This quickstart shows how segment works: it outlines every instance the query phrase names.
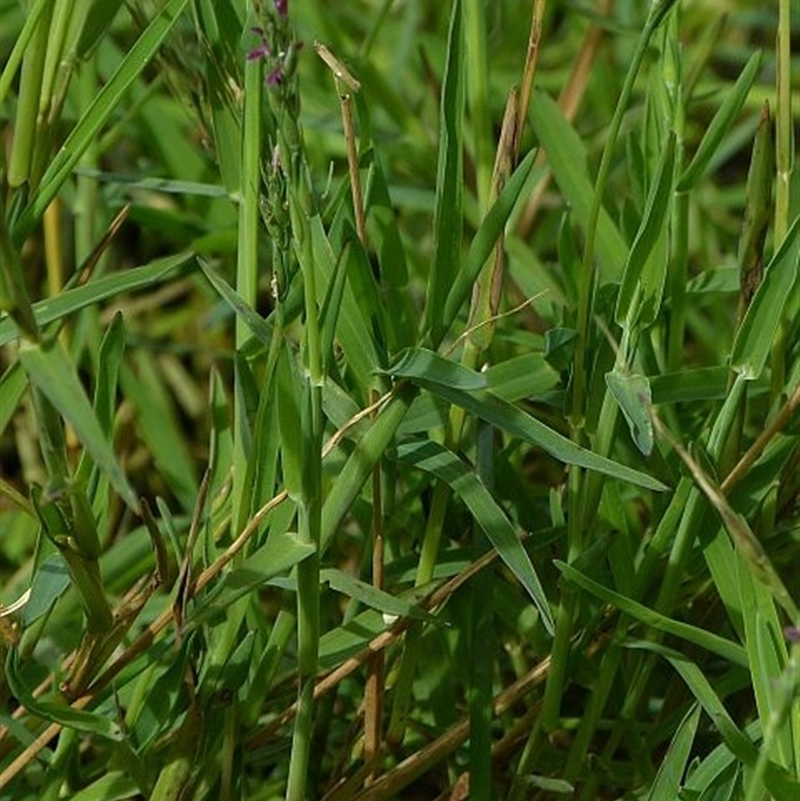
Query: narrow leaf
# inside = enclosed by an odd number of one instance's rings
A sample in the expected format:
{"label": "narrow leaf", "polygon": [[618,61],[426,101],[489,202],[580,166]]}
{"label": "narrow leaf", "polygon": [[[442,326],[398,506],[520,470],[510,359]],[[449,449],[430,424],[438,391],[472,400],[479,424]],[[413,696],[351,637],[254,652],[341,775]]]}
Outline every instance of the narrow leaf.
{"label": "narrow leaf", "polygon": [[435,620],[434,616],[420,608],[414,601],[393,595],[355,578],[338,569],[330,568],[320,571],[320,581],[324,584],[328,584],[332,589],[379,611],[384,614],[399,617],[409,617],[430,622]]}
{"label": "narrow leaf", "polygon": [[122,741],[124,736],[117,722],[87,711],[76,710],[71,707],[40,701],[36,699],[22,677],[20,671],[19,654],[17,649],[11,649],[6,660],[5,676],[11,691],[23,707],[29,712],[45,720],[62,725],[66,728],[92,733],[113,741]]}
{"label": "narrow leaf", "polygon": [[690,190],[702,176],[721,143],[730,130],[733,122],[743,105],[760,68],[761,54],[759,50],[753,54],[733,87],[726,95],[710,124],[691,162],[682,175],[676,190],[682,192]]}
{"label": "narrow leaf", "polygon": [[69,135],[44,174],[38,190],[32,197],[29,205],[23,213],[13,233],[16,242],[22,242],[42,215],[90,144],[95,141],[100,130],[110,117],[125,93],[141,73],[154,55],[187,4],[189,0],[169,0],[127,52],[117,70],[104,85],[89,108]]}
{"label": "narrow leaf", "polygon": [[577,445],[512,404],[502,400],[487,390],[480,389],[467,391],[441,382],[441,377],[427,373],[423,374],[415,369],[413,374],[407,375],[396,366],[387,371],[397,377],[409,378],[432,393],[460,407],[523,440],[537,445],[560,461],[594,470],[636,485],[659,491],[666,489],[665,485],[650,476],[601,456],[595,454]]}
{"label": "narrow leaf", "polygon": [[647,801],[673,801],[678,798],[697,729],[701,708],[698,704],[693,704],[690,710],[684,717],[675,733],[647,797]]}
{"label": "narrow leaf", "polygon": [[[590,209],[594,192],[592,182],[589,177],[585,144],[565,117],[563,112],[549,95],[536,91],[531,98],[530,122],[546,154],[555,179],[572,211],[572,215],[585,234],[589,220]],[[622,236],[605,209],[601,209],[597,227],[596,249],[605,280],[618,281],[628,253],[628,248]]]}
{"label": "narrow leaf", "polygon": [[[111,274],[33,304],[34,315],[39,326],[43,326],[53,321],[62,319],[88,306],[96,304],[110,297],[146,288],[151,288],[170,276],[193,257],[192,252],[184,251],[176,255],[155,261],[147,265]],[[3,317],[0,321],[0,346],[7,344],[20,336],[18,326],[8,317]]]}
{"label": "narrow leaf", "polygon": [[447,328],[441,315],[447,295],[457,275],[461,261],[461,244],[463,225],[463,127],[465,96],[465,47],[461,0],[455,0],[450,21],[445,71],[441,99],[439,149],[434,226],[435,251],[427,288],[424,318],[424,328],[431,331],[434,343],[438,344]]}
{"label": "narrow leaf", "polygon": [[800,216],[798,216],[789,230],[778,250],[772,258],[749,306],[735,339],[731,359],[731,368],[748,379],[756,379],[761,375],[770,352],[783,316],[784,307],[789,300],[796,285],[800,268]]}
{"label": "narrow leaf", "polygon": [[513,526],[478,476],[454,454],[434,441],[420,441],[400,444],[397,450],[397,459],[433,474],[450,486],[455,494],[462,499],[501,557],[528,592],[540,613],[543,624],[550,634],[554,633],[555,625],[547,598],[534,568]]}
{"label": "narrow leaf", "polygon": [[641,374],[625,374],[615,370],[606,374],[605,378],[608,387],[622,411],[631,432],[631,436],[637,447],[646,457],[652,453],[654,442],[653,426],[649,408],[652,402],[649,380]]}
{"label": "narrow leaf", "polygon": [[[536,152],[532,151],[522,161],[485,217],[472,241],[463,267],[455,277],[455,281],[449,289],[444,306],[441,335],[443,336],[452,324],[462,306],[469,296],[481,270],[489,257],[503,230],[532,169],[535,160]],[[434,343],[438,344],[439,340],[434,336]]]}
{"label": "narrow leaf", "polygon": [[599,599],[615,606],[621,611],[649,626],[685,640],[722,657],[739,666],[748,667],[748,661],[744,649],[739,645],[711,632],[672,619],[610,589],[599,584],[571,566],[556,559],[555,566],[571,582],[586,590]]}
{"label": "narrow leaf", "polygon": [[253,309],[238,292],[234,289],[223,279],[217,273],[203,258],[198,257],[197,261],[201,269],[211,285],[261,343],[269,348],[272,338],[272,326]]}
{"label": "narrow leaf", "polygon": [[386,370],[387,374],[412,378],[426,379],[464,390],[474,390],[486,388],[487,382],[483,375],[456,362],[441,356],[433,351],[423,348],[410,348],[403,352],[394,364]]}
{"label": "narrow leaf", "polygon": [[658,239],[665,229],[664,223],[671,199],[675,156],[675,136],[671,133],[661,157],[648,197],[641,223],[626,261],[616,307],[615,318],[619,325],[631,324],[638,311],[644,304],[658,308],[666,274],[666,259],[660,265],[661,269],[656,271],[656,275],[649,275],[647,281],[643,281],[643,272]]}
{"label": "narrow leaf", "polygon": [[72,427],[95,463],[107,474],[113,486],[132,510],[138,511],[138,501],[89,402],[72,365],[72,361],[60,342],[56,341],[49,349],[39,345],[21,347],[19,358],[31,382],[36,385],[60,414]]}

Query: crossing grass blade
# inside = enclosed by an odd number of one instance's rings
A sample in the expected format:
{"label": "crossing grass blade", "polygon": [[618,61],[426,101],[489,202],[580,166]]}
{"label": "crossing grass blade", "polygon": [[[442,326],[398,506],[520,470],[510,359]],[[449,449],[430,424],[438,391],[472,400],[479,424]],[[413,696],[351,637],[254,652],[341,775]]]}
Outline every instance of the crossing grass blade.
{"label": "crossing grass blade", "polygon": [[554,631],[554,622],[548,600],[531,561],[511,523],[476,474],[454,454],[433,441],[401,443],[397,449],[397,459],[431,473],[447,483],[456,495],[462,499],[492,544],[526,590],[537,607],[544,627],[552,635]]}
{"label": "crossing grass blade", "polygon": [[[154,288],[162,282],[172,277],[193,258],[193,253],[187,251],[132,269],[113,273],[65,291],[52,298],[45,299],[33,304],[34,315],[39,326],[45,326],[49,323],[66,318],[87,307],[124,293]],[[8,344],[19,337],[18,326],[8,317],[4,317],[0,322],[0,346]]]}
{"label": "crossing grass blade", "polygon": [[557,559],[554,566],[565,575],[567,580],[579,586],[598,598],[617,607],[620,611],[645,624],[690,642],[731,662],[742,667],[748,667],[748,659],[744,649],[740,645],[715,634],[670,618],[644,606],[636,601],[599,584],[573,567]]}
{"label": "crossing grass blade", "polygon": [[743,106],[761,65],[761,52],[756,52],[751,56],[735,84],[725,95],[724,99],[707,129],[693,158],[681,177],[676,188],[678,192],[685,192],[692,188],[702,176],[712,158],[728,133],[735,118]]}
{"label": "crossing grass blade", "polygon": [[36,345],[21,348],[19,359],[31,382],[41,391],[75,431],[79,439],[96,464],[104,471],[120,496],[134,512],[138,510],[138,500],[115,456],[113,449],[94,412],[74,370],[71,359],[58,340],[50,346]]}
{"label": "crossing grass blade", "polygon": [[[681,655],[665,653],[665,657],[689,687],[699,702],[712,719],[729,749],[747,766],[755,766],[759,759],[758,750],[749,737],[737,727],[709,682],[698,666]],[[764,766],[763,773],[764,785],[769,793],[778,801],[791,801],[800,789],[800,782],[787,771],[769,760]]]}
{"label": "crossing grass blade", "polygon": [[597,455],[577,445],[514,405],[502,400],[486,390],[467,390],[442,382],[442,375],[435,367],[436,361],[431,359],[428,351],[421,351],[417,359],[409,351],[398,365],[390,366],[386,372],[396,377],[407,378],[441,398],[460,407],[516,437],[539,446],[555,458],[567,464],[574,464],[640,486],[658,491],[666,489],[663,483],[654,478],[634,469]]}
{"label": "crossing grass blade", "polygon": [[751,380],[756,379],[761,375],[774,342],[786,305],[790,300],[797,283],[800,270],[800,216],[797,217],[768,266],[737,333],[731,356],[731,368]]}
{"label": "crossing grass blade", "polygon": [[76,730],[95,734],[105,739],[118,742],[123,740],[125,734],[117,721],[92,712],[77,710],[65,705],[38,701],[22,677],[19,653],[17,649],[13,649],[8,652],[5,665],[5,675],[11,690],[27,710],[44,720],[64,725]]}
{"label": "crossing grass blade", "polygon": [[[555,178],[579,226],[585,231],[588,224],[593,191],[588,171],[586,145],[566,119],[562,111],[546,93],[536,92],[531,98],[530,122],[546,154]],[[627,258],[628,249],[622,236],[608,213],[603,209],[600,213],[597,228],[597,252],[605,280],[618,281]]]}
{"label": "crossing grass blade", "polygon": [[698,704],[694,704],[679,725],[673,737],[664,760],[660,766],[659,771],[647,797],[647,801],[671,801],[676,798],[683,784],[682,780],[687,767],[700,716],[701,708]]}
{"label": "crossing grass blade", "polygon": [[263,318],[246,302],[244,298],[223,279],[205,259],[198,257],[197,262],[206,278],[212,286],[243,322],[254,336],[265,346],[269,347],[272,341],[272,326]]}
{"label": "crossing grass blade", "polygon": [[73,129],[43,176],[40,184],[28,203],[12,233],[16,242],[22,242],[42,215],[86,150],[94,140],[119,104],[125,93],[141,74],[187,5],[189,0],[169,0],[129,50],[117,70],[100,91],[90,108]]}

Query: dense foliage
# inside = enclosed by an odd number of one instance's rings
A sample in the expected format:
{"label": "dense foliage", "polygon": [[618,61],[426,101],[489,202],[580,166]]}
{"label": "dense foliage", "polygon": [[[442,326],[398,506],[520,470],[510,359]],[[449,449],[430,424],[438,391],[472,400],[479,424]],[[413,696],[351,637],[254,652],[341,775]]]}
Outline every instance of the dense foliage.
{"label": "dense foliage", "polygon": [[796,801],[800,792],[799,466],[800,334],[800,182],[794,162],[798,21],[787,0],[762,5],[671,0],[582,2],[186,0],[0,0],[0,304],[1,612],[0,800],[225,799],[604,799]]}

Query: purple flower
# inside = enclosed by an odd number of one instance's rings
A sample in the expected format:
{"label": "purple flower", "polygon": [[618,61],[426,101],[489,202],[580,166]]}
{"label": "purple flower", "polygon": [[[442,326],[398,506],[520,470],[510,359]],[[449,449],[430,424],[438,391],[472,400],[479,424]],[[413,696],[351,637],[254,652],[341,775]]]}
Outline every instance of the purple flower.
{"label": "purple flower", "polygon": [[262,42],[262,44],[250,50],[247,54],[247,60],[252,61],[271,56],[271,50],[268,44]]}
{"label": "purple flower", "polygon": [[272,52],[263,29],[259,27],[252,27],[251,31],[259,36],[261,40],[260,44],[249,51],[246,57],[248,61],[253,61],[268,57],[270,56]]}
{"label": "purple flower", "polygon": [[279,16],[286,17],[288,14],[288,0],[275,0],[275,8]]}
{"label": "purple flower", "polygon": [[787,641],[796,643],[800,641],[800,627],[796,626],[790,626],[784,629],[784,634]]}

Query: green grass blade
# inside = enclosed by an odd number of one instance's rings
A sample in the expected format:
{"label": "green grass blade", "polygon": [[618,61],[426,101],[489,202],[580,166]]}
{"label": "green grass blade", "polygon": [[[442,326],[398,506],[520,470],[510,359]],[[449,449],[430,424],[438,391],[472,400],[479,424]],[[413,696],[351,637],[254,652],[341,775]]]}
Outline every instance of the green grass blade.
{"label": "green grass blade", "polygon": [[673,635],[718,655],[739,666],[748,667],[748,660],[744,649],[740,645],[708,631],[670,618],[601,585],[566,563],[556,560],[555,566],[568,580],[600,599],[615,606],[621,611],[640,621],[646,625]]}
{"label": "green grass blade", "polygon": [[393,365],[385,371],[392,376],[407,378],[445,400],[458,406],[521,439],[539,446],[560,461],[600,472],[615,478],[658,491],[666,489],[664,484],[650,476],[584,449],[515,406],[495,396],[487,390],[466,390],[443,383],[440,375],[424,369],[429,363],[427,359],[416,361],[404,356],[400,372]]}
{"label": "green grass blade", "polygon": [[125,735],[117,721],[89,712],[76,710],[69,706],[40,701],[35,697],[20,674],[19,654],[17,649],[11,649],[6,660],[5,669],[5,676],[12,693],[26,709],[41,719],[60,724],[64,727],[94,734],[111,741],[122,741]]}
{"label": "green grass blade", "polygon": [[4,432],[11,421],[22,399],[28,384],[28,378],[19,362],[15,360],[5,371],[0,379],[0,436]]}
{"label": "green grass blade", "polygon": [[427,287],[423,326],[425,331],[430,331],[434,344],[440,342],[446,330],[441,315],[449,291],[458,274],[461,263],[464,182],[463,173],[463,126],[465,99],[465,47],[461,0],[454,0],[450,22],[445,71],[441,98],[439,152],[434,223],[435,250]]}
{"label": "green grass blade", "polygon": [[139,794],[142,789],[125,771],[112,771],[98,779],[72,796],[73,801],[123,801]]}
{"label": "green grass blade", "polygon": [[[34,316],[39,327],[54,321],[63,319],[85,308],[117,295],[142,289],[152,288],[175,273],[181,267],[193,258],[193,254],[187,250],[176,255],[157,260],[143,266],[107,275],[81,286],[63,292],[56,296],[33,304]],[[0,346],[5,345],[19,337],[20,333],[16,323],[7,316],[0,320]]]}
{"label": "green grass blade", "polygon": [[264,586],[276,576],[287,571],[314,553],[315,547],[312,543],[302,542],[294,532],[288,532],[283,534],[269,537],[266,543],[254,552],[239,565],[225,575],[203,599],[203,603],[196,606],[186,620],[187,630],[197,628],[218,616],[224,617],[230,606],[243,597]]}
{"label": "green grass blade", "polygon": [[[663,649],[665,657],[682,678],[713,721],[729,749],[747,766],[754,766],[758,760],[758,750],[748,736],[737,727],[708,680],[698,666],[680,655],[667,653],[667,649]],[[773,762],[769,762],[765,765],[763,778],[766,790],[774,797],[775,801],[794,801],[800,791],[800,782]]]}
{"label": "green grass blade", "polygon": [[[589,177],[585,144],[566,119],[562,111],[548,95],[537,92],[532,96],[530,118],[531,125],[548,157],[548,161],[556,181],[571,209],[576,221],[585,234],[588,225],[593,195],[592,183]],[[628,248],[622,236],[605,209],[600,209],[597,227],[597,251],[604,278],[610,281],[618,281],[628,255]]]}
{"label": "green grass blade", "polygon": [[234,289],[202,258],[198,257],[197,262],[208,281],[255,337],[268,348],[272,340],[272,326],[253,309],[238,292]]}
{"label": "green grass blade", "polygon": [[56,156],[47,169],[37,190],[30,201],[13,232],[15,241],[20,242],[27,236],[57,193],[85,151],[96,138],[103,126],[108,120],[124,95],[148,64],[188,3],[188,0],[169,0],[128,51],[118,69],[103,87],[86,113],[71,132]]}
{"label": "green grass blade", "polygon": [[429,622],[435,621],[435,617],[421,609],[412,601],[390,594],[335,568],[327,568],[320,571],[320,583],[329,585],[332,589],[369,607],[375,609],[385,615],[403,617],[408,617]]}
{"label": "green grass blade", "polygon": [[487,386],[486,378],[481,374],[457,362],[453,361],[425,348],[411,348],[402,353],[387,372],[396,376],[419,378],[425,377],[432,381],[467,391],[483,389]]}
{"label": "green grass blade", "polygon": [[622,411],[630,430],[631,436],[638,449],[647,457],[652,453],[654,442],[654,436],[652,420],[650,414],[650,407],[652,400],[649,381],[646,377],[639,374],[623,373],[615,369],[605,375],[607,386]]}
{"label": "green grass blade", "polygon": [[0,79],[0,104],[1,106],[8,91],[11,86],[24,54],[41,16],[47,5],[51,4],[54,0],[36,0],[35,5],[27,10],[25,17],[25,22],[22,30],[16,38],[13,49],[7,58]]}
{"label": "green grass blade", "polygon": [[397,450],[397,459],[435,475],[450,486],[454,493],[462,499],[495,548],[534,601],[546,629],[552,636],[555,627],[550,606],[539,579],[527,553],[523,547],[515,529],[478,476],[452,452],[432,440],[400,444]]}
{"label": "green grass blade", "polygon": [[652,272],[645,269],[658,239],[665,230],[665,221],[671,199],[674,174],[675,152],[675,135],[670,134],[660,160],[648,197],[642,220],[626,261],[615,313],[615,319],[619,325],[631,325],[642,306],[647,309],[647,319],[655,319],[654,309],[658,309],[666,275],[666,260],[657,260],[658,268]]}
{"label": "green grass blade", "polygon": [[693,188],[701,178],[723,140],[730,130],[736,117],[743,106],[761,65],[761,53],[757,52],[752,55],[735,84],[726,95],[710,124],[692,160],[681,177],[676,188],[678,192],[684,192]]}
{"label": "green grass blade", "polygon": [[798,282],[798,273],[800,269],[800,216],[798,216],[768,266],[737,333],[731,357],[731,368],[748,379],[757,379],[763,370],[782,320],[784,308],[789,301]]}
{"label": "green grass blade", "polygon": [[106,473],[115,489],[132,510],[138,511],[138,501],[91,406],[72,365],[72,361],[59,341],[48,348],[39,345],[25,347],[20,350],[19,358],[30,380],[48,399],[63,418],[72,426],[81,442],[96,464]]}
{"label": "green grass blade", "polygon": [[413,398],[413,393],[405,390],[393,398],[381,412],[370,428],[360,440],[357,446],[340,471],[328,493],[322,509],[321,534],[321,550],[325,548],[358,495],[378,460],[382,458],[396,431],[406,414]]}
{"label": "green grass blade", "polygon": [[701,707],[695,703],[678,726],[653,784],[647,797],[647,801],[672,801],[677,798],[682,785],[682,781],[687,765],[696,733],[700,715]]}
{"label": "green grass blade", "polygon": [[[502,192],[484,218],[471,244],[463,267],[455,277],[455,281],[449,289],[441,318],[443,327],[441,331],[442,336],[449,329],[462,306],[472,292],[473,286],[499,238],[529,176],[535,160],[536,153],[532,150],[524,159],[506,184]],[[438,343],[439,339],[434,338],[434,342]]]}

